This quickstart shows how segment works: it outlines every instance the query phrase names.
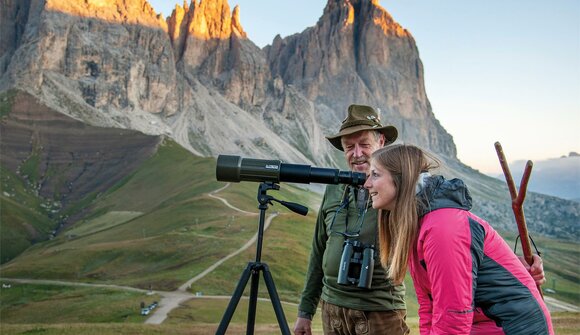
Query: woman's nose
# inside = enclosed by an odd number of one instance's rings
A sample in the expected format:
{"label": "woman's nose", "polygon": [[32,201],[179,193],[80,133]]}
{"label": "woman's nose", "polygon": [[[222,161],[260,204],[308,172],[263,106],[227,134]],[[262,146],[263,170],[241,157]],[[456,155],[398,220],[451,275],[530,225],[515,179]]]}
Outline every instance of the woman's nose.
{"label": "woman's nose", "polygon": [[370,178],[367,177],[367,178],[363,186],[364,188],[369,189],[370,189],[371,185]]}

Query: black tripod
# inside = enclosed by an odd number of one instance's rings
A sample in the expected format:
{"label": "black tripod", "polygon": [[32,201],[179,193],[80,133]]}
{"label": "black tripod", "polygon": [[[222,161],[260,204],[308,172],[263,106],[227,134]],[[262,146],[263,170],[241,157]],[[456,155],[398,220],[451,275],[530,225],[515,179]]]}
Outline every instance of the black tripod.
{"label": "black tripod", "polygon": [[261,262],[261,257],[265,212],[272,200],[276,201],[294,212],[303,215],[307,214],[308,208],[298,204],[278,200],[266,194],[270,189],[279,190],[279,185],[272,182],[263,182],[259,184],[258,197],[259,207],[260,212],[257,242],[256,258],[254,262],[249,262],[247,266],[244,270],[218,328],[216,334],[222,335],[226,333],[227,328],[251,275],[251,285],[246,334],[249,335],[254,333],[255,320],[259,281],[259,274],[262,270],[268,291],[282,334],[290,335],[290,331],[279,299],[271,273],[267,264]]}

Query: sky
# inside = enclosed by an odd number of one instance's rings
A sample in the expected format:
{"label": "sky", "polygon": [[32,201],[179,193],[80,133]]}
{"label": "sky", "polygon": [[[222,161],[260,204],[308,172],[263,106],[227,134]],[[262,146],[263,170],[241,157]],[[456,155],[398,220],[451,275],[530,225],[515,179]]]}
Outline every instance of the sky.
{"label": "sky", "polygon": [[[560,157],[574,151],[580,153],[580,0],[495,0],[477,1],[455,0],[381,0],[380,5],[388,11],[398,23],[411,32],[415,40],[424,66],[425,88],[435,116],[452,136],[457,147],[458,158],[464,163],[487,174],[502,173],[494,146],[495,141],[501,142],[507,161],[526,160],[535,161]],[[298,33],[315,24],[322,14],[327,0],[228,0],[231,10],[238,4],[240,8],[240,21],[250,40],[260,47],[270,44],[278,33],[283,37]],[[184,1],[164,0],[148,0],[156,11],[167,17],[178,2],[181,6]]]}

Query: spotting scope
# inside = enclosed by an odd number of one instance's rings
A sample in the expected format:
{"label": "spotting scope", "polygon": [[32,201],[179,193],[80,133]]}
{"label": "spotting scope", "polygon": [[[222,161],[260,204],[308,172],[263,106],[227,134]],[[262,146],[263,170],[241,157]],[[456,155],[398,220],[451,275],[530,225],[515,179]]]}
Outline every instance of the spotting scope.
{"label": "spotting scope", "polygon": [[218,181],[234,182],[246,181],[261,182],[273,182],[277,183],[282,182],[311,184],[309,183],[334,184],[347,184],[359,186],[364,184],[366,177],[364,173],[348,171],[342,171],[338,169],[313,167],[309,165],[291,164],[283,163],[279,160],[268,160],[248,158],[242,158],[239,156],[223,155],[219,155],[217,160],[216,173],[216,177]]}

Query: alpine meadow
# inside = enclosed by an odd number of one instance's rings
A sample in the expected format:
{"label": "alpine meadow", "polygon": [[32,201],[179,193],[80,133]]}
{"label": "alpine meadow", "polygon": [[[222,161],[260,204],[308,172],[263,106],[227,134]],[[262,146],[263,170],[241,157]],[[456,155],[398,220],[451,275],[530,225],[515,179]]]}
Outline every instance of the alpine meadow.
{"label": "alpine meadow", "polygon": [[[517,229],[506,182],[485,175],[459,161],[453,137],[440,125],[425,92],[423,67],[413,35],[374,0],[329,0],[316,24],[288,37],[278,37],[261,49],[248,38],[241,24],[239,7],[230,8],[227,0],[196,0],[180,5],[165,19],[145,0],[0,0],[0,306],[1,334],[212,334],[216,331],[245,267],[255,259],[259,218],[257,182],[224,183],[216,180],[216,158],[222,154],[347,170],[342,153],[332,147],[324,137],[339,128],[348,105],[355,102],[379,107],[382,121],[397,126],[400,140],[428,149],[442,160],[441,174],[464,179],[474,198],[474,212],[489,221],[511,245],[516,245]],[[579,232],[580,202],[528,191],[524,206],[529,231],[542,254],[547,282],[542,286],[557,334],[577,334],[580,330]],[[289,326],[295,321],[324,184],[283,183],[267,193],[277,199],[304,205],[310,210],[304,217],[273,201],[266,212],[262,259],[269,267]],[[259,285],[255,333],[276,334],[281,332],[263,279]],[[250,290],[248,285],[233,317],[227,334],[245,334]],[[412,334],[418,333],[417,301],[410,277],[406,276],[408,319]],[[319,312],[313,322],[315,333],[323,334]]]}

